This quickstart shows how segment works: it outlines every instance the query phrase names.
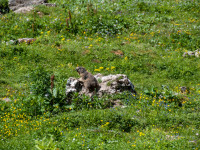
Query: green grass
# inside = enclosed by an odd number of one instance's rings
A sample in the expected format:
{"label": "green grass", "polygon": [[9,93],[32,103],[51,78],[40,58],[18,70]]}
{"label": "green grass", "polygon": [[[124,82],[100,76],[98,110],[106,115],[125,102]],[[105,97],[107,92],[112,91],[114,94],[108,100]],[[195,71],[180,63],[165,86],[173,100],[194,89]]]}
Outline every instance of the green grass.
{"label": "green grass", "polygon": [[[43,149],[146,149],[199,149],[200,142],[199,137],[199,121],[200,67],[200,58],[192,57],[182,58],[183,53],[187,51],[193,51],[199,48],[200,37],[199,30],[199,14],[200,6],[198,1],[180,0],[174,1],[170,0],[160,1],[156,0],[148,1],[132,1],[126,0],[106,1],[102,2],[95,0],[89,3],[79,0],[61,1],[50,0],[56,3],[57,7],[38,6],[31,12],[27,14],[16,14],[12,12],[0,16],[0,98],[8,97],[13,101],[8,103],[0,102],[0,149]],[[86,96],[79,96],[75,94],[71,97],[65,98],[65,86],[69,77],[79,77],[75,69],[77,65],[83,66],[93,74],[100,73],[105,75],[122,73],[127,75],[134,85],[138,94],[135,100],[129,92],[120,95],[106,96],[100,99],[95,97],[93,102]],[[8,41],[28,37],[37,39],[31,44],[22,43],[16,44]],[[112,108],[111,100],[120,99],[127,108]],[[53,92],[50,88],[50,77],[53,73],[55,77]],[[190,88],[190,93],[184,94],[179,91],[182,86]],[[117,55],[112,52],[118,50],[122,51],[123,55]],[[65,22],[68,17],[68,26]]]}

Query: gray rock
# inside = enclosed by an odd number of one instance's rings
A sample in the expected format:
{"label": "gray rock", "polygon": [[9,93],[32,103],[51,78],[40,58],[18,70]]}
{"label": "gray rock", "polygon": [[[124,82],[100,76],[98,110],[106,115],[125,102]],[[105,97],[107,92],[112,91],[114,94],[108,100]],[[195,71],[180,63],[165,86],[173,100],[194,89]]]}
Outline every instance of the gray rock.
{"label": "gray rock", "polygon": [[183,54],[183,57],[190,56],[194,56],[196,54],[194,52],[190,51],[186,52]]}
{"label": "gray rock", "polygon": [[195,57],[199,57],[200,53],[200,49],[198,49],[194,51],[195,55]]}
{"label": "gray rock", "polygon": [[34,38],[22,38],[15,40],[11,40],[7,42],[6,41],[6,45],[14,45],[19,44],[25,42],[25,43],[30,44],[34,42],[35,41],[37,40]]}
{"label": "gray rock", "polygon": [[32,6],[28,6],[26,7],[22,7],[14,11],[16,13],[27,13],[33,10],[35,8]]}
{"label": "gray rock", "polygon": [[8,3],[10,7],[12,6],[16,6],[17,5],[17,1],[15,0],[9,0]]}
{"label": "gray rock", "polygon": [[7,42],[6,41],[6,45],[15,45],[19,42],[16,40],[11,40]]}
{"label": "gray rock", "polygon": [[37,40],[34,38],[21,38],[17,40],[19,44],[20,43],[23,43],[24,42],[28,44],[30,44],[34,42],[35,41]]}
{"label": "gray rock", "polygon": [[19,44],[25,42],[25,43],[30,44],[34,42],[35,41],[37,40],[34,38],[22,38],[15,40],[11,40],[7,42],[6,41],[6,45],[14,45]]}
{"label": "gray rock", "polygon": [[188,87],[182,86],[181,88],[180,86],[181,93],[188,94],[190,94],[190,89]]}
{"label": "gray rock", "polygon": [[48,0],[9,0],[9,8],[15,12],[16,13],[26,13],[31,11],[34,7],[34,6],[39,5],[45,5],[50,7],[54,6],[55,8],[56,4],[54,4],[48,3]]}
{"label": "gray rock", "polygon": [[16,6],[22,4],[29,6],[27,5],[39,4],[46,3],[49,1],[45,0],[9,0],[9,6]]}
{"label": "gray rock", "polygon": [[78,80],[78,79],[71,77],[67,80],[66,89],[66,94],[68,97],[71,93],[80,92],[82,89],[82,87],[79,81]]}
{"label": "gray rock", "polygon": [[189,51],[184,53],[183,56],[183,57],[192,56],[199,57],[200,53],[200,49],[198,49],[194,51]]}
{"label": "gray rock", "polygon": [[0,98],[0,100],[7,102],[11,102],[12,101],[8,98]]}
{"label": "gray rock", "polygon": [[[101,88],[98,90],[96,94],[100,97],[105,94],[110,94],[110,95],[118,93],[122,93],[124,91],[129,91],[135,94],[136,96],[136,90],[135,92],[134,86],[131,82],[126,75],[122,74],[120,74],[104,76],[100,74],[96,74],[98,75],[94,75],[94,76],[97,80],[98,81]],[[80,94],[84,94],[89,95],[87,94],[86,94],[86,90],[85,88],[78,79],[71,77],[70,77],[67,82],[66,87],[66,93],[67,97],[70,93],[78,92]]]}

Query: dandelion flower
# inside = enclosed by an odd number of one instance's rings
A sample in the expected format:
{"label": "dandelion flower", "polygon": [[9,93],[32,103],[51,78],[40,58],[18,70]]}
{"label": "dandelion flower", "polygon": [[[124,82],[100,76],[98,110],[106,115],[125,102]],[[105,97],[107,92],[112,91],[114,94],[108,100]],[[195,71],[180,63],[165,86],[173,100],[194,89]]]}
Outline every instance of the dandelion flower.
{"label": "dandelion flower", "polygon": [[99,72],[100,70],[101,69],[96,69],[93,71],[95,71]]}
{"label": "dandelion flower", "polygon": [[115,69],[115,67],[113,66],[111,66],[111,70]]}

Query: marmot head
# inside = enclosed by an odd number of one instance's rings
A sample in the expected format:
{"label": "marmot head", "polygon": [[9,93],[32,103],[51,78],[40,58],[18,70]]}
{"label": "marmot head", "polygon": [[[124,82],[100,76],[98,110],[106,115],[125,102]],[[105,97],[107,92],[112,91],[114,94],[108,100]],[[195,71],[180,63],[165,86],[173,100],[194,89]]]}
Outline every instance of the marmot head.
{"label": "marmot head", "polygon": [[83,67],[76,67],[76,71],[80,74],[86,72],[86,69]]}

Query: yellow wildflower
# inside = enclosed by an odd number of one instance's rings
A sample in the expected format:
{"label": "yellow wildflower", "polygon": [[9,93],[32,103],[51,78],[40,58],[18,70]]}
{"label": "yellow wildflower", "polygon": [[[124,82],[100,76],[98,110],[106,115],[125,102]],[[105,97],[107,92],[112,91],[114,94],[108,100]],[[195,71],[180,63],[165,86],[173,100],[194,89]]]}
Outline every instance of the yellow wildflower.
{"label": "yellow wildflower", "polygon": [[95,71],[99,72],[100,70],[101,69],[96,69],[93,71]]}
{"label": "yellow wildflower", "polygon": [[115,67],[113,66],[111,66],[111,70],[115,69]]}

